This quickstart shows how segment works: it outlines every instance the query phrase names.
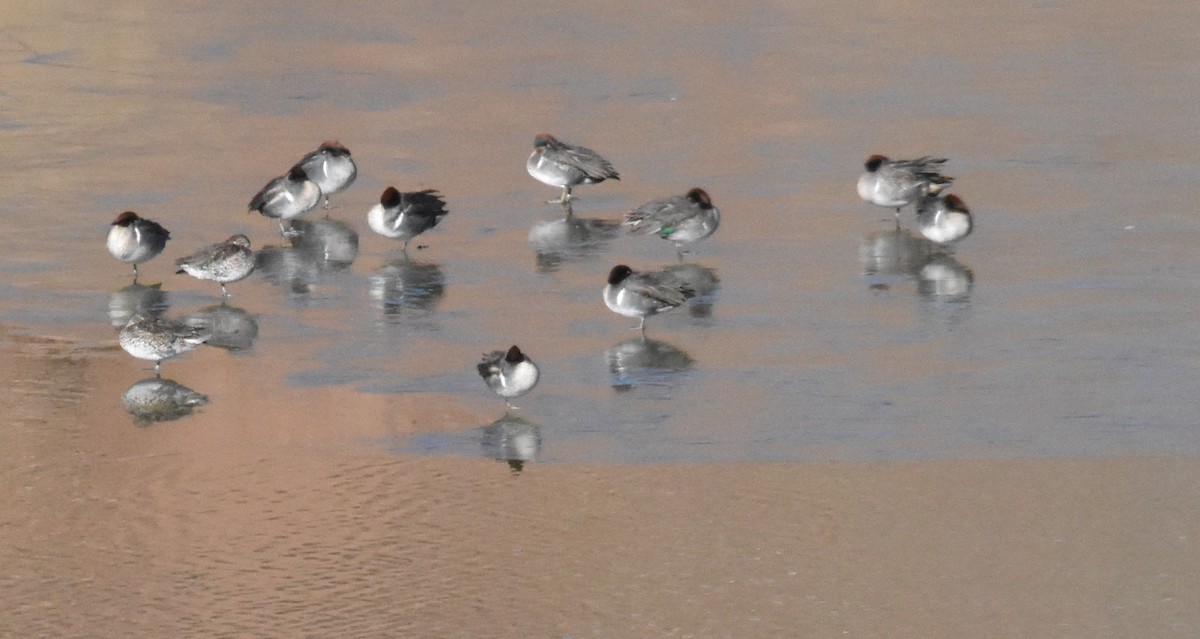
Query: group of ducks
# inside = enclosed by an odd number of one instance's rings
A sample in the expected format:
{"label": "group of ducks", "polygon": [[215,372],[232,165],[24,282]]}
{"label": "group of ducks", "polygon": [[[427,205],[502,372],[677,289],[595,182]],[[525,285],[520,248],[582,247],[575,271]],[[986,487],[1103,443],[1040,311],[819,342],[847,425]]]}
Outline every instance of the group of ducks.
{"label": "group of ducks", "polygon": [[[278,220],[283,236],[295,236],[290,222],[322,205],[328,210],[331,197],[347,189],[357,177],[357,168],[349,150],[338,142],[325,142],[297,162],[287,173],[271,180],[251,199],[248,209]],[[681,260],[685,250],[714,233],[720,223],[720,213],[704,190],[696,187],[682,196],[665,197],[646,203],[626,215],[625,226],[633,233],[653,233],[674,243]],[[611,269],[602,295],[607,306],[618,314],[641,319],[639,327],[644,333],[645,317],[678,307],[696,294],[695,288],[679,271],[637,272],[624,264]],[[561,142],[547,133],[535,136],[534,149],[527,162],[527,171],[539,181],[564,189],[556,201],[569,211],[572,186],[619,179],[619,174],[607,160],[588,148]],[[367,215],[368,226],[376,233],[403,243],[404,252],[413,238],[436,226],[447,213],[445,202],[435,189],[404,193],[389,185]],[[133,357],[154,361],[157,374],[163,361],[196,348],[212,335],[205,329],[139,311],[132,316],[118,334],[119,345]],[[254,271],[256,262],[249,238],[239,233],[218,244],[207,246],[175,262],[179,272],[220,284],[223,298],[229,295],[226,285],[245,279]],[[162,253],[171,235],[164,226],[128,210],[115,219],[108,232],[107,248],[115,258],[132,265],[136,282],[139,266]],[[477,368],[486,385],[507,401],[531,391],[538,381],[539,369],[515,344],[509,350],[486,353]]]}
{"label": "group of ducks", "polygon": [[[875,154],[869,158],[857,186],[859,195],[870,203],[895,208],[898,225],[900,208],[915,203],[920,231],[930,240],[943,245],[961,239],[971,232],[971,215],[959,197],[940,194],[953,179],[939,173],[945,159],[927,157],[897,162]],[[357,167],[348,149],[337,142],[326,142],[302,158],[285,174],[270,181],[251,199],[248,209],[278,220],[283,236],[295,235],[290,222],[322,205],[328,210],[331,197],[346,190],[357,178]],[[697,243],[714,234],[720,223],[720,213],[705,190],[695,187],[683,195],[664,197],[645,203],[625,215],[623,225],[632,233],[653,234],[674,244],[680,258]],[[646,318],[681,306],[698,293],[695,286],[677,268],[640,272],[623,263],[610,269],[602,295],[607,308],[620,315],[637,319],[644,336]],[[544,133],[537,135],[525,168],[531,176],[548,185],[563,189],[559,198],[547,202],[561,204],[570,216],[571,187],[621,179],[613,165],[593,150],[564,142]],[[367,215],[368,226],[376,233],[403,243],[404,251],[412,239],[437,225],[447,213],[444,201],[435,189],[404,193],[389,185]],[[162,361],[193,349],[211,337],[207,330],[145,313],[135,313],[118,334],[121,347],[134,357],[154,361],[157,374]],[[177,272],[220,283],[223,297],[229,296],[225,285],[247,278],[256,266],[248,237],[240,234],[176,260]],[[164,226],[126,210],[113,221],[107,237],[107,248],[116,259],[133,265],[135,282],[139,265],[161,254],[170,235]],[[488,387],[507,402],[532,390],[539,380],[539,368],[517,345],[485,354],[476,368]]]}
{"label": "group of ducks", "polygon": [[973,221],[969,210],[961,199],[955,194],[940,195],[955,179],[940,173],[942,165],[949,160],[945,158],[920,157],[914,160],[892,160],[882,155],[871,155],[865,163],[865,171],[857,181],[857,192],[863,200],[884,207],[894,208],[898,226],[901,209],[906,205],[915,204],[919,232],[929,240],[942,246],[964,239],[972,231]]}

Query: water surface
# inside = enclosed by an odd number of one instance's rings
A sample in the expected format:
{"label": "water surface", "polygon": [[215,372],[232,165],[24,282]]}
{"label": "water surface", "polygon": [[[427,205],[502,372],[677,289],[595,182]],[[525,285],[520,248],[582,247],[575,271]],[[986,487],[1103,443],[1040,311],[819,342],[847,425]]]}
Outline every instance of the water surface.
{"label": "water surface", "polygon": [[[986,626],[1003,636],[1166,634],[1197,625],[1194,545],[1198,327],[1195,241],[1198,16],[1188,3],[1079,8],[1050,2],[998,9],[895,4],[568,7],[551,3],[328,6],[309,2],[222,6],[131,3],[0,8],[0,136],[5,146],[0,223],[0,368],[4,369],[6,541],[12,634],[127,636],[131,634],[471,636],[528,633],[550,636],[793,636],[800,625],[875,637],[907,626],[938,637]],[[671,245],[611,226],[638,203],[703,186],[723,213],[721,230],[685,261],[717,284],[700,302],[649,320],[646,341],[599,299],[606,272],[616,263],[656,269],[678,263]],[[975,212],[976,232],[947,255],[931,254],[883,210],[857,200],[853,184],[868,154],[948,156],[955,189]],[[253,193],[326,138],[346,143],[360,166],[359,179],[296,245],[280,237],[275,223],[244,211]],[[221,343],[164,363],[162,385],[116,346],[116,325],[138,305],[222,327]],[[618,167],[623,179],[580,188],[569,222],[523,166],[538,131],[596,148]],[[451,214],[405,255],[366,227],[365,214],[386,186],[440,189]],[[260,269],[222,307],[218,287],[173,273],[172,260],[235,233],[246,233],[260,252]],[[543,380],[510,418],[473,372],[480,353],[516,343],[541,365]],[[108,222],[128,208],[165,224],[173,235],[164,255],[144,265],[138,287],[102,245]]]}

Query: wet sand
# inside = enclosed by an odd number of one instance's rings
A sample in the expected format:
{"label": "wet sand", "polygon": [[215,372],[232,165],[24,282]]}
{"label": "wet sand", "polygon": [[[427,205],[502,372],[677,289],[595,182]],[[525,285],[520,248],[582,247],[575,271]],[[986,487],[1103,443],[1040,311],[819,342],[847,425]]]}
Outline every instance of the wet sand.
{"label": "wet sand", "polygon": [[14,416],[2,458],[4,634],[15,636],[697,636],[1185,636],[1200,623],[1200,474],[1192,458],[1024,459],[872,463],[526,464],[518,474],[505,463],[477,457],[392,455],[354,442],[388,442],[419,424],[426,429],[470,419],[386,395],[364,404],[345,389],[311,389],[310,405],[348,408],[318,412],[305,422],[227,416],[217,403],[205,428],[192,428],[186,420],[135,427],[123,419],[108,424],[85,388],[116,398],[123,360],[49,344],[25,344],[3,358],[21,365],[5,379],[4,413]]}

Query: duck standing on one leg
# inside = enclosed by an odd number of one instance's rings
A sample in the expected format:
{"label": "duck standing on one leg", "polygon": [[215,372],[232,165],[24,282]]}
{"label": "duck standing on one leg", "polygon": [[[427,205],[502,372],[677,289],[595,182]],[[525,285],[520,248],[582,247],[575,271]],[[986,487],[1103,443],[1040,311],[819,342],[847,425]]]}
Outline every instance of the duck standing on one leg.
{"label": "duck standing on one leg", "polygon": [[484,354],[482,361],[477,365],[477,370],[489,388],[505,400],[506,406],[513,408],[510,400],[528,393],[537,384],[540,374],[537,365],[524,354],[517,345],[513,345],[506,351],[494,351]]}
{"label": "duck standing on one leg", "polygon": [[107,234],[106,245],[109,252],[120,261],[133,264],[135,283],[138,276],[138,264],[143,263],[161,254],[170,235],[166,228],[151,220],[140,217],[132,211],[125,211],[114,220]]}
{"label": "duck standing on one leg", "polygon": [[542,133],[535,137],[534,150],[527,160],[526,168],[530,175],[548,185],[560,187],[564,190],[559,199],[547,201],[551,203],[566,204],[571,198],[571,186],[583,184],[594,184],[610,179],[619,180],[620,176],[611,163],[590,149],[560,141],[550,134]]}

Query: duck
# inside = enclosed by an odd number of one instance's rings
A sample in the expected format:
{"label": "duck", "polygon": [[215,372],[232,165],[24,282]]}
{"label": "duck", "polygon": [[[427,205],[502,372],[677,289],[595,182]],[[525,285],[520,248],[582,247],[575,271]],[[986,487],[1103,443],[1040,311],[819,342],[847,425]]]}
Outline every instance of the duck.
{"label": "duck", "polygon": [[720,221],[720,213],[705,190],[699,187],[690,189],[684,196],[672,196],[656,199],[642,205],[626,214],[623,223],[633,234],[654,234],[675,244],[678,256],[682,260],[685,249],[712,235],[718,228]]}
{"label": "duck", "polygon": [[265,217],[279,219],[281,233],[286,235],[288,231],[285,222],[309,213],[320,201],[323,193],[317,183],[310,179],[302,165],[295,165],[284,175],[271,180],[253,197],[249,204],[249,210],[258,212]]}
{"label": "duck", "polygon": [[508,408],[514,408],[510,400],[524,395],[535,387],[540,377],[539,367],[516,345],[512,345],[507,351],[497,350],[484,354],[481,361],[476,367],[488,388],[504,399]]}
{"label": "duck", "polygon": [[159,374],[161,368],[161,362],[192,350],[209,339],[210,333],[201,328],[193,327],[178,321],[157,317],[147,312],[138,312],[133,315],[118,334],[119,345],[129,354],[138,359],[155,361],[154,371]]}
{"label": "duck", "polygon": [[897,218],[902,208],[927,195],[935,195],[948,187],[954,178],[941,174],[941,166],[949,159],[925,156],[912,160],[892,160],[883,155],[876,154],[870,156],[865,163],[865,171],[857,181],[857,192],[862,199],[878,206],[894,208]]}
{"label": "duck", "polygon": [[535,135],[534,149],[527,161],[527,171],[531,176],[547,185],[561,187],[563,191],[559,199],[546,201],[565,205],[571,198],[571,186],[583,184],[596,184],[609,179],[620,180],[619,174],[610,162],[591,149],[559,141],[547,132]]}
{"label": "duck", "polygon": [[367,216],[368,224],[373,231],[388,238],[405,242],[402,251],[406,250],[411,239],[436,226],[446,216],[445,202],[436,190],[426,190],[402,193],[389,185],[382,194],[379,203],[371,208]]}
{"label": "duck", "polygon": [[639,318],[640,322],[638,328],[644,335],[646,318],[679,307],[696,294],[692,287],[669,271],[639,272],[624,264],[618,264],[610,270],[602,295],[606,306],[612,311],[622,316]]}
{"label": "duck", "polygon": [[178,267],[177,275],[185,273],[198,279],[215,281],[220,284],[223,297],[229,297],[226,284],[239,281],[249,276],[255,269],[255,257],[252,252],[249,238],[242,234],[236,234],[223,242],[204,247],[189,256],[175,260]]}
{"label": "duck", "polygon": [[331,196],[345,191],[357,178],[357,167],[348,148],[336,141],[325,141],[315,150],[305,155],[298,164],[302,168],[309,179],[316,183],[322,193],[325,209],[329,209]]}
{"label": "duck", "polygon": [[109,252],[117,259],[123,262],[132,264],[135,283],[138,276],[138,265],[152,259],[162,253],[170,236],[169,231],[155,221],[140,217],[134,211],[124,211],[113,221],[107,234],[106,245]]}
{"label": "duck", "polygon": [[918,217],[918,229],[925,238],[937,244],[946,245],[959,241],[969,235],[973,229],[973,221],[970,211],[961,198],[954,194],[948,194],[944,196],[927,196],[920,199],[917,204],[916,210]]}

